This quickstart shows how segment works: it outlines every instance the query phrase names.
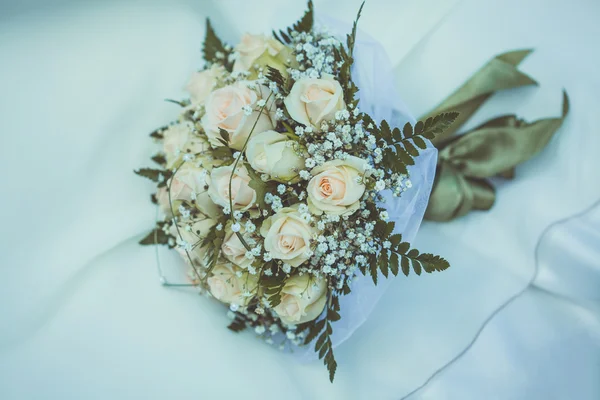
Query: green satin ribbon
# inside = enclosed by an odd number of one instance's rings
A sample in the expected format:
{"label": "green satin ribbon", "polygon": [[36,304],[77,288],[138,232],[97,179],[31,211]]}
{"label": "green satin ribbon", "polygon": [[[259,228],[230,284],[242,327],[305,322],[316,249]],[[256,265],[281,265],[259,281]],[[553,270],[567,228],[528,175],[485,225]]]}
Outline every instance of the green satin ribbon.
{"label": "green satin ribbon", "polygon": [[533,51],[529,49],[508,52],[496,56],[478,71],[464,84],[454,92],[433,110],[421,118],[423,121],[430,117],[446,112],[455,111],[460,113],[457,119],[443,134],[436,137],[432,142],[437,146],[455,133],[484,103],[496,91],[531,85],[537,85],[537,81],[515,68]]}
{"label": "green satin ribbon", "polygon": [[440,137],[434,143],[439,150],[437,172],[429,204],[425,215],[426,219],[437,221],[448,221],[466,214],[472,210],[489,210],[495,202],[495,190],[486,178],[497,176],[512,180],[517,165],[529,159],[543,149],[562,124],[569,111],[569,101],[566,92],[563,93],[563,111],[561,117],[543,119],[529,123],[512,114],[495,118],[459,136],[452,136],[496,90],[506,89],[535,84],[534,80],[518,71],[516,67],[531,51],[523,50],[506,53],[498,56],[485,66],[433,111],[425,117],[448,111],[457,111],[461,113],[458,120]]}

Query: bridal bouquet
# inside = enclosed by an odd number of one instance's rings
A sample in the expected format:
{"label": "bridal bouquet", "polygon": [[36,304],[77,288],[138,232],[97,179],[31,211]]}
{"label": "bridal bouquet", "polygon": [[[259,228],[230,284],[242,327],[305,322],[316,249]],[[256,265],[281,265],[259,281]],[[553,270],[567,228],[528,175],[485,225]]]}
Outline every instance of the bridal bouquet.
{"label": "bridal bouquet", "polygon": [[246,34],[234,48],[220,41],[208,20],[203,50],[206,67],[193,75],[187,87],[189,99],[177,102],[183,109],[177,120],[150,135],[162,144],[162,152],[152,158],[161,168],[143,168],[135,172],[158,183],[153,199],[165,216],[140,244],[165,244],[179,252],[189,265],[192,283],[202,292],[227,305],[232,322],[229,328],[237,332],[249,327],[268,342],[290,347],[314,343],[314,349],[327,367],[332,381],[336,370],[331,334],[340,316],[340,297],[352,293],[354,281],[369,275],[376,285],[379,276],[440,271],[450,266],[443,258],[411,249],[390,219],[384,196],[394,199],[413,189],[408,170],[428,141],[454,121],[457,113],[448,113],[399,129],[382,120],[378,123],[358,107],[357,88],[351,76],[357,19],[344,43],[314,24],[312,2],[303,17],[291,27],[270,36]]}

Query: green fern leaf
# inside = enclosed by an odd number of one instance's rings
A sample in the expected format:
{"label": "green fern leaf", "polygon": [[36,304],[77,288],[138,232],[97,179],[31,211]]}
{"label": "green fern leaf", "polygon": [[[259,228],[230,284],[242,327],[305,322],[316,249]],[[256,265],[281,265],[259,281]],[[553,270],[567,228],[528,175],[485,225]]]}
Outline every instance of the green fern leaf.
{"label": "green fern leaf", "polygon": [[404,275],[408,276],[410,271],[409,259],[406,257],[402,257],[401,260],[401,265],[402,271],[404,274]]}
{"label": "green fern leaf", "polygon": [[227,49],[225,44],[220,40],[213,28],[209,18],[206,18],[206,33],[203,48],[204,60],[214,63],[223,64],[228,71],[232,71],[232,64],[228,61],[228,57],[231,51]]}

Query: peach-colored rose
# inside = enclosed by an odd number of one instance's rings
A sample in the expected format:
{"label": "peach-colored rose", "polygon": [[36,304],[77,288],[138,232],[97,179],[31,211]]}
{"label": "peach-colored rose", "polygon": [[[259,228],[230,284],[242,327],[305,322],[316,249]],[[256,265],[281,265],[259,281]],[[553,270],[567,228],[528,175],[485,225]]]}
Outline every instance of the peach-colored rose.
{"label": "peach-colored rose", "polygon": [[269,130],[252,136],[248,144],[246,151],[246,156],[253,169],[259,172],[270,175],[273,179],[282,182],[288,182],[293,180],[298,176],[298,172],[303,169],[305,161],[298,143],[275,131]]}
{"label": "peach-colored rose", "polygon": [[296,267],[308,260],[311,254],[310,246],[313,234],[317,231],[312,226],[303,219],[298,211],[298,205],[283,208],[274,215],[266,219],[259,230],[264,239],[264,249],[269,252],[274,259],[280,259],[292,266]]}
{"label": "peach-colored rose", "polygon": [[233,69],[235,71],[248,71],[253,68],[255,61],[266,52],[271,56],[276,56],[285,49],[285,46],[280,42],[274,38],[263,35],[256,35],[245,33],[242,37],[240,43],[235,48],[238,54],[237,58],[235,61]]}
{"label": "peach-colored rose", "polygon": [[211,148],[206,138],[199,135],[196,131],[194,125],[191,121],[185,121],[172,125],[163,132],[163,150],[166,156],[167,164],[167,168],[173,168],[181,159],[183,154],[187,153],[194,155],[198,154],[201,155]]}
{"label": "peach-colored rose", "polygon": [[[211,144],[215,147],[224,145],[219,141],[221,137],[219,129],[225,130],[229,135],[229,147],[234,149],[241,150],[250,134],[257,134],[274,128],[273,116],[274,110],[274,97],[269,98],[269,90],[264,86],[245,81],[241,81],[213,91],[205,101],[205,114],[201,122]],[[257,103],[261,100],[269,99],[262,113]],[[250,107],[251,111],[246,113],[243,107]],[[256,90],[249,87],[256,85]]]}
{"label": "peach-colored rose", "polygon": [[233,169],[233,165],[214,168],[210,174],[208,193],[213,202],[223,207],[230,207],[230,197],[233,204],[233,210],[238,210],[245,211],[251,208],[256,204],[257,196],[255,190],[249,186],[250,178],[245,166],[239,164],[231,179],[231,194],[229,184]]}
{"label": "peach-colored rose", "polygon": [[224,68],[217,64],[213,64],[211,68],[193,73],[185,88],[189,94],[192,105],[198,105],[203,104],[205,100],[215,87],[218,80],[224,75]]}
{"label": "peach-colored rose", "polygon": [[[155,197],[156,195],[157,202],[159,206],[161,211],[166,215],[168,216],[172,216],[173,214],[171,207],[170,207],[167,189],[165,186],[158,188]],[[174,205],[173,209],[175,210],[178,208]]]}
{"label": "peach-colored rose", "polygon": [[321,314],[325,306],[327,298],[327,282],[323,279],[305,274],[301,276],[296,275],[288,278],[282,290],[281,303],[274,308],[275,311],[283,322],[289,325],[301,324],[315,319]]}
{"label": "peach-colored rose", "polygon": [[258,284],[256,275],[252,275],[247,272],[242,272],[240,278],[236,273],[242,270],[232,264],[217,264],[213,269],[210,276],[207,281],[211,293],[215,298],[224,303],[231,304],[235,304],[239,306],[247,306],[256,293]]}
{"label": "peach-colored rose", "polygon": [[[208,173],[204,168],[198,167],[191,163],[184,163],[177,171],[173,177],[169,180],[171,201],[175,212],[183,200],[196,205],[197,209],[208,216],[215,218],[221,214],[221,211],[211,199],[208,194],[206,179]],[[168,192],[164,192],[167,198],[168,205]]]}
{"label": "peach-colored rose", "polygon": [[327,162],[315,168],[311,171],[312,177],[308,184],[307,190],[308,196],[308,204],[310,211],[314,214],[319,215],[324,212],[328,214],[339,215],[349,215],[355,212],[359,207],[360,200],[363,195],[365,190],[365,186],[362,180],[365,174],[365,161],[359,158],[350,155],[346,160],[335,160]]}
{"label": "peach-colored rose", "polygon": [[304,78],[295,82],[289,94],[284,101],[287,111],[294,120],[300,123],[311,127],[317,131],[320,131],[321,122],[325,121],[329,121],[335,118],[335,113],[346,108],[343,96],[343,91],[340,83],[328,74],[323,74],[321,79]]}

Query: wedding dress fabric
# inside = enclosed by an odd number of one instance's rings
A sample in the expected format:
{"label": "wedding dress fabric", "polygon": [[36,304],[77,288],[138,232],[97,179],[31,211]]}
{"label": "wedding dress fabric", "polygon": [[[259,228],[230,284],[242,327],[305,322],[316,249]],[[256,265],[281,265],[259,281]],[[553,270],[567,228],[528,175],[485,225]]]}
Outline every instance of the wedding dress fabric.
{"label": "wedding dress fabric", "polygon": [[[233,42],[242,31],[265,31],[294,22],[305,6],[299,2],[263,1],[261,6],[245,1],[60,2],[56,8],[29,0],[0,13],[0,101],[3,123],[0,165],[3,172],[2,245],[0,292],[0,399],[208,398],[289,399],[592,399],[600,398],[600,300],[599,233],[600,163],[597,112],[600,108],[597,47],[599,5],[594,1],[533,0],[447,1],[441,0],[367,1],[359,26],[380,41],[395,65],[400,94],[414,116],[423,115],[495,54],[515,48],[533,47],[537,49],[521,66],[542,85],[495,95],[470,123],[475,125],[496,114],[514,112],[528,119],[559,115],[562,86],[571,96],[571,115],[541,155],[518,168],[515,181],[497,183],[497,204],[487,213],[474,213],[448,224],[423,223],[415,244],[422,250],[443,254],[453,265],[443,273],[394,279],[365,323],[335,351],[339,365],[335,383],[330,385],[322,363],[298,363],[293,357],[257,341],[252,334],[235,334],[224,329],[228,321],[221,306],[190,291],[164,288],[158,284],[154,248],[137,246],[137,240],[151,228],[155,210],[147,199],[153,185],[133,175],[132,170],[148,164],[153,147],[146,134],[175,115],[177,107],[160,100],[177,97],[190,72],[199,64],[205,17],[210,15],[222,36]],[[336,0],[314,2],[319,11],[349,22],[360,4]],[[179,263],[176,252],[161,251],[161,265]]]}

